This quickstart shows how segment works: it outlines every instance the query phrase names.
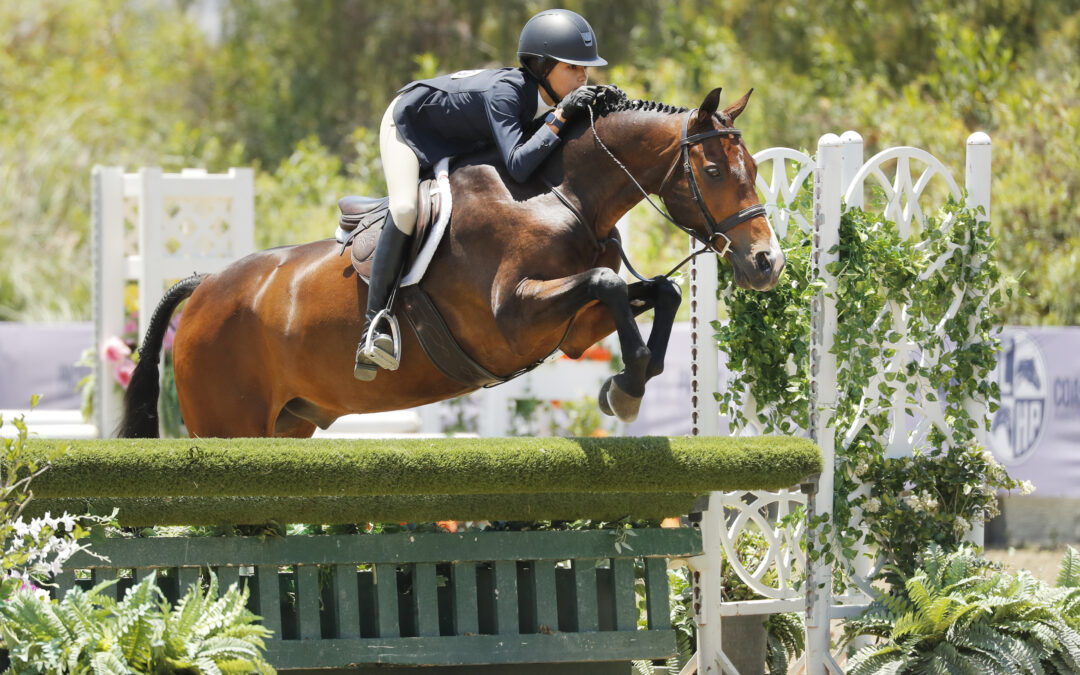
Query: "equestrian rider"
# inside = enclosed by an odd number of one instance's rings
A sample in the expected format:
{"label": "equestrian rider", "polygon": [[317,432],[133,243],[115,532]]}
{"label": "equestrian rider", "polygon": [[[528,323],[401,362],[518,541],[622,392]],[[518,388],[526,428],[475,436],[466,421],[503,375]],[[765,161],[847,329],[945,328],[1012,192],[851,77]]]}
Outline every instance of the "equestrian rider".
{"label": "equestrian rider", "polygon": [[[418,181],[422,169],[433,167],[441,158],[465,154],[494,144],[512,179],[524,183],[554,149],[565,121],[584,111],[593,101],[599,88],[587,86],[588,67],[607,65],[598,54],[595,35],[587,20],[572,11],[558,9],[541,12],[528,21],[521,33],[518,51],[521,68],[466,71],[411,83],[401,89],[384,114],[380,129],[380,152],[388,188],[389,212],[374,254],[363,338],[357,349],[354,374],[358,380],[372,381],[380,365],[394,371],[398,366],[391,335],[384,320],[371,325],[379,311],[386,309],[403,263],[403,255],[416,227]],[[365,353],[366,343],[373,349]],[[544,124],[535,125],[542,116]]]}

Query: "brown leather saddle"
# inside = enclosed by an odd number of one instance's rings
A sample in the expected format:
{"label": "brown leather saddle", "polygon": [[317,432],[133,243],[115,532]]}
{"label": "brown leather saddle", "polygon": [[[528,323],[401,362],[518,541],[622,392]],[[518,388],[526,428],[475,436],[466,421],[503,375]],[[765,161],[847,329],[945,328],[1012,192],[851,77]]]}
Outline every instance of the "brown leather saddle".
{"label": "brown leather saddle", "polygon": [[[341,213],[339,227],[346,235],[343,245],[349,248],[353,267],[365,282],[370,280],[371,267],[375,248],[389,212],[389,197],[378,198],[359,196],[345,196],[338,201]],[[410,268],[422,247],[429,229],[438,219],[441,206],[441,195],[433,178],[421,182],[418,187],[418,207],[416,228],[405,265],[406,271]]]}
{"label": "brown leather saddle", "polygon": [[[403,315],[413,328],[424,351],[438,369],[453,380],[468,386],[477,387],[490,386],[501,383],[517,375],[502,377],[486,370],[464,351],[456,341],[431,297],[417,283],[397,289],[396,312]],[[340,216],[339,227],[345,233],[338,238],[343,243],[342,253],[349,247],[352,266],[365,282],[369,282],[374,251],[389,211],[389,199],[357,196],[348,196],[339,200]],[[432,179],[421,182],[418,187],[418,212],[416,229],[405,266],[405,274],[411,268],[423,246],[429,231],[438,220],[443,203],[436,181]]]}

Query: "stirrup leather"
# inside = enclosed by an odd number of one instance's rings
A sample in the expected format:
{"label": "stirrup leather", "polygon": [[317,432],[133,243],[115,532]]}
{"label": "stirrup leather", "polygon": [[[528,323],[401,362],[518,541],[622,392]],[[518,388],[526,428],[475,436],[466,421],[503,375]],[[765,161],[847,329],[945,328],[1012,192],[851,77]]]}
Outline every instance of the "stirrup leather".
{"label": "stirrup leather", "polygon": [[[395,317],[386,309],[382,309],[371,322],[368,330],[361,344],[361,351],[362,355],[381,368],[393,371],[399,368],[401,356],[401,343],[399,323]],[[393,354],[388,354],[374,345],[375,330],[380,321],[385,321],[389,326],[393,344]]]}

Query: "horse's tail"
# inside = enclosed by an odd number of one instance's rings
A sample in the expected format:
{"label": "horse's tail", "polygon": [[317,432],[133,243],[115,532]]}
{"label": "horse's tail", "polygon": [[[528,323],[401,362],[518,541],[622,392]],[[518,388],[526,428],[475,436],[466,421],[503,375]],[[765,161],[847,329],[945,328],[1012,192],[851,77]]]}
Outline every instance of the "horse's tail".
{"label": "horse's tail", "polygon": [[124,413],[116,435],[121,438],[157,438],[159,434],[158,399],[160,392],[160,380],[159,365],[163,342],[173,312],[180,303],[191,295],[204,279],[205,274],[191,276],[179,282],[168,290],[155,309],[139,352],[139,359],[124,397]]}

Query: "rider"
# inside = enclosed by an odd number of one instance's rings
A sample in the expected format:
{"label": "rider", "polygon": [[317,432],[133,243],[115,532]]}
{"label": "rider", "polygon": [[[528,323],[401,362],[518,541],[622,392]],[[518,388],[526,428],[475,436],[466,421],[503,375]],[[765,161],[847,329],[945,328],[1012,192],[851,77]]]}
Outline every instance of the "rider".
{"label": "rider", "polygon": [[[357,349],[354,376],[365,381],[373,380],[380,365],[394,371],[398,366],[391,337],[383,320],[371,326],[377,314],[386,308],[400,272],[404,252],[416,226],[417,188],[421,169],[433,167],[439,160],[494,145],[513,180],[524,183],[556,146],[563,124],[593,102],[599,88],[587,86],[588,67],[607,65],[598,54],[595,35],[587,20],[572,11],[556,9],[541,12],[527,22],[519,38],[518,57],[523,67],[467,71],[414,82],[402,88],[385,113],[380,128],[380,151],[389,194],[389,212],[377,245],[373,261],[363,337]],[[370,330],[372,350],[365,354]],[[545,122],[530,133],[542,116]]]}

